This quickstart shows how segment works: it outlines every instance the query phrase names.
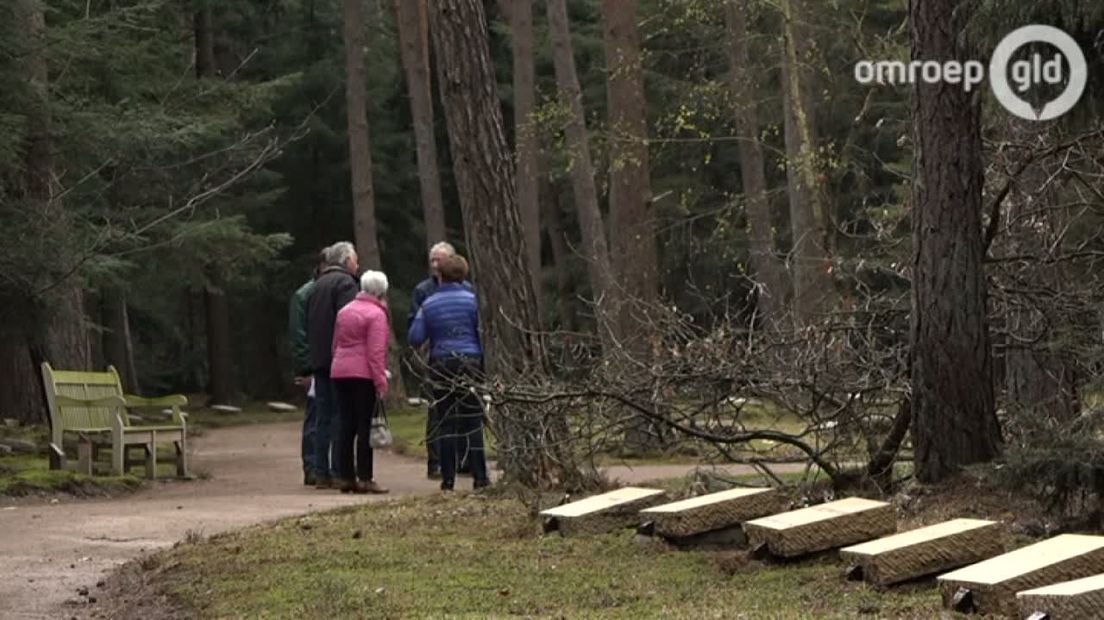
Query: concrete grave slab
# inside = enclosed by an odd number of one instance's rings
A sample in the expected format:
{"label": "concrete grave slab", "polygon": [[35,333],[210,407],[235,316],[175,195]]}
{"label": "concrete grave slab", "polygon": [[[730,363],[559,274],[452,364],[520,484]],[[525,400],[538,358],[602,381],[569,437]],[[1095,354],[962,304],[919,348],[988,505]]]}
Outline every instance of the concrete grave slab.
{"label": "concrete grave slab", "polygon": [[539,513],[545,520],[544,528],[546,532],[557,531],[564,535],[591,533],[601,533],[635,525],[639,522],[639,510],[664,502],[666,493],[662,490],[634,487],[626,487],[545,510]]}
{"label": "concrete grave slab", "polygon": [[1063,534],[940,576],[938,580],[944,606],[958,610],[1011,615],[1018,613],[1015,593],[1047,585],[1086,577],[1104,572],[1104,536]]}
{"label": "concrete grave slab", "polygon": [[744,527],[750,546],[758,553],[768,552],[776,557],[789,558],[844,546],[896,532],[896,519],[893,507],[888,503],[860,498],[847,498],[798,510],[776,514],[747,522]]}
{"label": "concrete grave slab", "polygon": [[695,497],[642,510],[640,514],[641,520],[653,524],[655,534],[667,538],[683,538],[732,527],[738,527],[749,520],[780,512],[786,509],[788,500],[779,490],[767,488],[737,488]]}
{"label": "concrete grave slab", "polygon": [[1004,552],[1000,523],[991,521],[972,519],[956,519],[840,549],[840,557],[854,568],[848,570],[851,578],[859,578],[853,571],[857,569],[863,579],[871,584],[883,586],[972,564]]}
{"label": "concrete grave slab", "polygon": [[1104,573],[1092,576],[1033,589],[1016,593],[1021,618],[1034,618],[1052,620],[1087,620],[1104,618]]}

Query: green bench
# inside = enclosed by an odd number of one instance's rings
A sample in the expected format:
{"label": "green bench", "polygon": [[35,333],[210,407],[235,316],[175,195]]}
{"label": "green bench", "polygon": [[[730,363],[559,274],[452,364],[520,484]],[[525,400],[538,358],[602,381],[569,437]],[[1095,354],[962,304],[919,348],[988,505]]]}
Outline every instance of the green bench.
{"label": "green bench", "polygon": [[[131,465],[144,462],[147,478],[156,478],[157,444],[171,442],[175,449],[176,474],[181,477],[187,476],[186,436],[187,416],[179,407],[187,405],[187,398],[181,394],[155,398],[145,398],[124,394],[118,374],[112,366],[105,372],[53,370],[48,363],[42,363],[42,372],[51,425],[51,469],[68,469],[69,465],[64,448],[64,439],[75,434],[77,441],[78,471],[91,475],[93,463],[101,447],[111,447],[112,471],[117,475],[123,475]],[[128,413],[129,408],[171,408],[171,424],[157,425],[133,425]],[[142,449],[141,459],[130,460],[127,455],[135,448]]]}

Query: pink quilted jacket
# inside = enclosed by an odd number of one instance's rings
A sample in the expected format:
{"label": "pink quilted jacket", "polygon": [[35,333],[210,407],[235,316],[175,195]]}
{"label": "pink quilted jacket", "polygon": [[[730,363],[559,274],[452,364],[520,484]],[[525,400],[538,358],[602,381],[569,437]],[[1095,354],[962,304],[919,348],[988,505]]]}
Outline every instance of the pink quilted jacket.
{"label": "pink quilted jacket", "polygon": [[382,301],[362,291],[338,312],[335,325],[331,374],[332,379],[359,378],[372,380],[380,397],[384,397],[389,389],[385,372],[388,342],[390,331],[387,307]]}

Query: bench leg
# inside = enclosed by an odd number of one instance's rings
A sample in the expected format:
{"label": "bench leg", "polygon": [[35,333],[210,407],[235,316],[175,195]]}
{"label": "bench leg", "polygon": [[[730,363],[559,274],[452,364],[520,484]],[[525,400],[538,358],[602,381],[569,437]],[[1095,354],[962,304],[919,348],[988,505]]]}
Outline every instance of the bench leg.
{"label": "bench leg", "polygon": [[125,475],[126,471],[126,444],[123,443],[122,436],[113,433],[112,442],[112,470],[114,475],[119,476]]}
{"label": "bench leg", "polygon": [[156,478],[157,460],[157,447],[155,433],[150,442],[144,446],[146,453],[145,463],[146,473],[146,477],[151,480]]}
{"label": "bench leg", "polygon": [[78,442],[78,472],[91,476],[93,472],[94,450],[92,443],[88,438],[81,438]]}
{"label": "bench leg", "polygon": [[182,436],[179,440],[173,442],[176,454],[176,472],[177,476],[182,478],[187,476],[187,466],[186,443],[186,439]]}
{"label": "bench leg", "polygon": [[66,469],[68,464],[66,456],[60,445],[53,443],[49,443],[50,450],[49,465],[51,470],[62,470]]}

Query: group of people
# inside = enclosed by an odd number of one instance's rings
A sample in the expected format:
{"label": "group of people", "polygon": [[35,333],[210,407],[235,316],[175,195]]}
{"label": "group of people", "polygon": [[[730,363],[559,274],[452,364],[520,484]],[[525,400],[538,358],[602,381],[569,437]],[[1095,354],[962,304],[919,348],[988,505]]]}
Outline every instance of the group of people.
{"label": "group of people", "polygon": [[[290,302],[289,321],[297,383],[308,388],[307,411],[303,426],[302,445],[304,484],[323,489],[334,488],[347,493],[385,493],[389,490],[374,480],[372,447],[369,441],[372,419],[382,414],[382,402],[387,396],[391,374],[386,365],[391,326],[386,298],[389,284],[385,273],[367,269],[357,279],[359,264],[354,245],[341,241],[322,250],[312,278],[295,292]],[[414,289],[408,321],[408,341],[413,347],[428,347],[426,364],[430,401],[426,430],[429,478],[440,479],[441,490],[452,490],[463,460],[477,489],[490,485],[484,451],[482,402],[472,390],[465,388],[484,370],[476,297],[467,279],[468,263],[449,243],[439,242],[429,252],[430,276]]]}

